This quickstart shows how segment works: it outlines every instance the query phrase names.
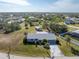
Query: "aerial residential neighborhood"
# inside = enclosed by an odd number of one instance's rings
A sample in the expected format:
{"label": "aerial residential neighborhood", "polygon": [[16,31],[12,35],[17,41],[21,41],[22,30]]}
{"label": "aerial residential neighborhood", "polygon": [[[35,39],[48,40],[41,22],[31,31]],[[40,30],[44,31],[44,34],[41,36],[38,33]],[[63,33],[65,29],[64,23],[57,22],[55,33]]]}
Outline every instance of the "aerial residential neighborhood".
{"label": "aerial residential neighborhood", "polygon": [[[15,13],[16,17],[15,18],[14,13],[7,13],[7,14],[11,16],[7,16],[6,14],[6,19],[3,18],[5,17],[1,17],[0,22],[0,51],[4,53],[7,53],[5,54],[9,56],[6,58],[13,58],[10,56],[14,55],[18,55],[17,56],[21,55],[24,56],[28,56],[28,58],[31,57],[46,58],[50,59],[51,58],[69,56],[79,56],[79,39],[78,41],[79,35],[79,26],[78,28],[79,24],[77,23],[66,23],[66,21],[69,22],[71,21],[67,21],[67,19],[70,20],[66,17],[71,17],[71,15],[69,16],[65,15],[65,13],[62,13],[58,15],[59,14],[47,13],[40,13],[42,14],[37,13],[33,13],[32,15],[29,13],[25,13],[23,14],[28,14],[26,15],[21,15],[24,13],[20,14],[20,17],[19,15],[16,15],[20,13]],[[4,16],[5,14],[5,13],[4,13],[0,15]],[[74,16],[73,14],[73,18],[77,18]]]}
{"label": "aerial residential neighborhood", "polygon": [[77,0],[0,0],[0,59],[79,59],[79,1]]}

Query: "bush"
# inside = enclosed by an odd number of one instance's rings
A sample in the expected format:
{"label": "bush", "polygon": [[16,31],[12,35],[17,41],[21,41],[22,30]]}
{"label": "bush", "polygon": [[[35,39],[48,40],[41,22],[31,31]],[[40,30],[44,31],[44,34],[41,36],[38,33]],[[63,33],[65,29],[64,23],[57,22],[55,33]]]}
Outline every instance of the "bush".
{"label": "bush", "polygon": [[49,42],[48,41],[47,39],[43,39],[42,44],[44,45]]}
{"label": "bush", "polygon": [[49,44],[50,43],[46,43],[44,46],[44,48],[49,49],[50,49]]}
{"label": "bush", "polygon": [[27,39],[25,37],[23,40],[23,44],[26,45],[27,43]]}

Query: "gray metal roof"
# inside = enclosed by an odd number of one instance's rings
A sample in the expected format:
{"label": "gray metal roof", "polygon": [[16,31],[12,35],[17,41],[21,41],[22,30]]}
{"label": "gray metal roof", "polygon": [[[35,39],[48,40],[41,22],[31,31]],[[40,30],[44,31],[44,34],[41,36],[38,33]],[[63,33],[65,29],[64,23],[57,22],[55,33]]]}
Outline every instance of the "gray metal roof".
{"label": "gray metal roof", "polygon": [[76,31],[72,31],[72,33],[76,33],[79,34],[79,30],[74,30]]}
{"label": "gray metal roof", "polygon": [[56,40],[56,38],[54,34],[52,33],[28,33],[27,38],[28,39],[36,39],[41,40],[45,39],[50,40]]}

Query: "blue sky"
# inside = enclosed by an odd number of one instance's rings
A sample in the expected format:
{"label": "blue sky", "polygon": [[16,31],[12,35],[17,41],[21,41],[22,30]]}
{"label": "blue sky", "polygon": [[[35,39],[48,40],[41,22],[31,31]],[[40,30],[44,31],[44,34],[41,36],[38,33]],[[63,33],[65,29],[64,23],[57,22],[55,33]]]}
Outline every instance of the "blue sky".
{"label": "blue sky", "polygon": [[0,0],[0,12],[79,12],[79,0]]}

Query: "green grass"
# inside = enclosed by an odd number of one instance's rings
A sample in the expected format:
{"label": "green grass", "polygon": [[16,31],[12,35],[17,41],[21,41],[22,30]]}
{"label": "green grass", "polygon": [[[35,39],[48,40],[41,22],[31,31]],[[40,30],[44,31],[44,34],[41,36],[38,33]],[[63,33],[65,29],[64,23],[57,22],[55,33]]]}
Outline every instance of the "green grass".
{"label": "green grass", "polygon": [[[42,56],[49,57],[49,55],[50,53],[49,53],[49,50],[47,50],[41,47],[39,48],[39,47],[35,47],[35,45],[23,45],[23,44],[18,45],[12,52],[13,54],[24,55],[24,56],[39,56],[42,57]],[[49,54],[48,54],[49,53]]]}
{"label": "green grass", "polygon": [[[74,44],[70,44],[72,48],[73,47],[76,51],[77,49],[79,52],[79,46],[78,46]],[[72,38],[70,39],[76,41],[74,42],[79,42],[79,38],[74,37],[70,36],[68,37]]]}
{"label": "green grass", "polygon": [[68,46],[66,41],[63,39],[59,37],[58,36],[58,40],[59,40],[61,45],[59,45],[59,47],[65,56],[74,56],[74,55],[71,51],[69,46]]}
{"label": "green grass", "polygon": [[68,27],[68,31],[71,31],[78,30],[78,29],[70,27]]}
{"label": "green grass", "polygon": [[[71,47],[78,51],[79,51],[79,46],[75,45],[76,44],[69,43],[62,38],[60,37],[58,37],[58,41],[59,40],[61,45],[59,47],[66,57],[67,56],[76,56],[72,53],[71,48]],[[75,38],[70,37],[71,39],[77,41]]]}
{"label": "green grass", "polygon": [[79,46],[72,44],[70,44],[72,48],[73,47],[75,50],[79,51]]}
{"label": "green grass", "polygon": [[32,25],[31,28],[30,26],[28,30],[27,28],[28,33],[32,33],[36,32],[35,29],[34,25],[33,27]]}
{"label": "green grass", "polygon": [[73,26],[79,27],[79,24],[70,24]]}

